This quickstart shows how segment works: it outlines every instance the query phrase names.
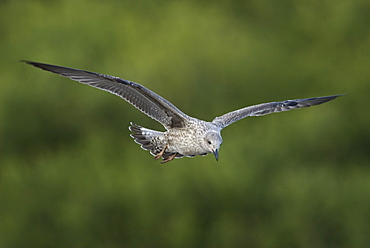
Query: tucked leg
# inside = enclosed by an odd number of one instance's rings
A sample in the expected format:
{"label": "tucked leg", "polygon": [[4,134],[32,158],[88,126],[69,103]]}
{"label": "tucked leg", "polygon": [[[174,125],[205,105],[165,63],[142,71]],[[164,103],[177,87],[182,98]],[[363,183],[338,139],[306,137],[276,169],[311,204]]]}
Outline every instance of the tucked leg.
{"label": "tucked leg", "polygon": [[169,145],[166,145],[161,152],[159,152],[155,157],[154,155],[153,159],[156,160],[162,157],[164,153],[168,146]]}
{"label": "tucked leg", "polygon": [[160,162],[162,163],[161,164],[167,163],[167,162],[171,161],[176,157],[177,153],[175,153],[171,155],[164,160]]}

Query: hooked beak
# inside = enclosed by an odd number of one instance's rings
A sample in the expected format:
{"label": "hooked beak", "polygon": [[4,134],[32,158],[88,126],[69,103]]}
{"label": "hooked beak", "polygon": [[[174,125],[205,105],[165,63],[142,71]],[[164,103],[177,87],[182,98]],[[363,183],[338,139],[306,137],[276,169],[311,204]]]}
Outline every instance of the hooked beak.
{"label": "hooked beak", "polygon": [[215,157],[215,158],[217,162],[219,157],[218,153],[218,149],[216,149],[213,153]]}

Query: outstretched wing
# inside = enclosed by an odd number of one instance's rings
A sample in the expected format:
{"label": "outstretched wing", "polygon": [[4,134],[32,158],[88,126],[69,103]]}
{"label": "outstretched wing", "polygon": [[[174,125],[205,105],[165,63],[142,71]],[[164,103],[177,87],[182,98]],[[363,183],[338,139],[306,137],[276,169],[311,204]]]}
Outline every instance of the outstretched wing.
{"label": "outstretched wing", "polygon": [[163,125],[166,129],[176,127],[184,127],[188,116],[178,109],[172,103],[141,85],[137,83],[121,79],[120,78],[102,74],[81,70],[53,65],[28,61],[22,61],[47,71],[49,71],[71,79],[114,94],[122,98],[134,106],[142,112]]}
{"label": "outstretched wing", "polygon": [[341,95],[335,95],[331,96],[319,97],[303,99],[289,100],[279,102],[275,102],[265,103],[247,107],[237,110],[230,112],[219,117],[216,117],[212,122],[218,126],[223,128],[243,118],[250,116],[260,116],[283,111],[287,111],[292,109],[296,109],[313,106],[314,105],[318,105],[330,101]]}

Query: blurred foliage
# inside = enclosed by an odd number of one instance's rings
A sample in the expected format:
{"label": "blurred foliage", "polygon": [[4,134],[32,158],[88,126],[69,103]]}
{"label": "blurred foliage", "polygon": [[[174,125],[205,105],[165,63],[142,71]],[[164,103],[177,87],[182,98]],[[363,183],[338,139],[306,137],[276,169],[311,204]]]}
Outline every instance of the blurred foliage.
{"label": "blurred foliage", "polygon": [[[205,1],[109,1],[84,0],[28,1],[0,1],[1,68],[0,100],[0,247],[297,247],[364,247],[370,243],[370,117],[369,113],[370,71],[370,3],[362,0],[316,1],[281,0],[277,1],[241,0]],[[63,65],[118,76],[141,83],[165,97],[189,115],[207,120],[241,107],[264,102],[345,93],[349,94],[317,107],[257,118],[248,118],[232,125],[223,132],[224,143],[217,163],[212,156],[180,159],[162,166],[131,140],[127,128],[130,121],[152,129],[164,130],[161,126],[117,97],[20,63],[20,59]]]}

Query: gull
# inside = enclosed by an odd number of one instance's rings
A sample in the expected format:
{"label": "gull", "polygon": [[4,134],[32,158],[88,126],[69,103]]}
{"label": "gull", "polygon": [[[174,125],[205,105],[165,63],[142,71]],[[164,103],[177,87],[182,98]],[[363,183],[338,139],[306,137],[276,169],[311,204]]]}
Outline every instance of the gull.
{"label": "gull", "polygon": [[156,160],[162,158],[161,163],[169,162],[175,158],[192,157],[199,155],[203,156],[209,153],[213,153],[217,161],[219,157],[219,150],[223,140],[220,133],[222,129],[239,120],[249,116],[261,116],[274,113],[318,105],[332,100],[342,95],[333,95],[329,96],[271,102],[245,107],[225,114],[219,117],[214,118],[211,122],[204,121],[187,115],[167,100],[143,86],[137,83],[116,77],[98,73],[48,64],[22,60],[26,63],[50,72],[55,73],[79,82],[111,93],[119,96],[145,114],[163,125],[166,131],[162,132],[145,128],[130,122],[129,130],[133,132],[130,136],[145,150],[149,150]]}

